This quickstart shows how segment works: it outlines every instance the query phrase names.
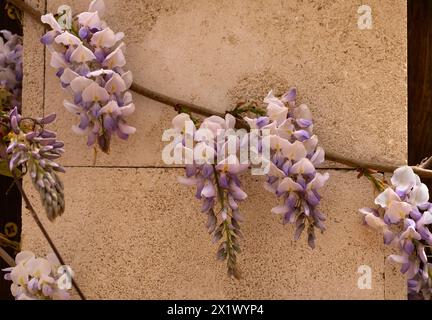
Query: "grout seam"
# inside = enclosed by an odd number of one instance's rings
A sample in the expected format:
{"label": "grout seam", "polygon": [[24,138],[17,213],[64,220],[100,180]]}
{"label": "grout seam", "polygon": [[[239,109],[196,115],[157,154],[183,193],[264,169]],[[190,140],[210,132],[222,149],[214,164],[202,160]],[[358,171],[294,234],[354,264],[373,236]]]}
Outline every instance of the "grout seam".
{"label": "grout seam", "polygon": [[[44,118],[45,116],[45,108],[46,90],[46,46],[43,46],[43,80],[42,89],[43,93],[42,102],[42,112]],[[45,15],[47,11],[47,0],[45,0],[44,3],[44,8],[43,10]]]}
{"label": "grout seam", "polygon": [[[99,165],[63,165],[64,168],[97,168],[118,169],[180,169],[185,167],[183,166],[160,166],[154,165],[132,166],[121,166]],[[345,171],[356,171],[356,169],[354,168],[344,168],[324,167],[315,168],[318,170],[324,170]]]}

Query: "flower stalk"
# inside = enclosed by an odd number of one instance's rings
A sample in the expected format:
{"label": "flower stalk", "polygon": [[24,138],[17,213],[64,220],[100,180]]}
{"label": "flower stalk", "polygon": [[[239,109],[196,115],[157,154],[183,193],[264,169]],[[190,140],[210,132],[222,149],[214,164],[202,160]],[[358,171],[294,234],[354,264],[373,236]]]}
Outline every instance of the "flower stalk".
{"label": "flower stalk", "polygon": [[[20,182],[14,174],[14,182],[18,189],[21,194],[26,206],[35,222],[39,228],[59,261],[61,265],[66,265],[59,251],[40,220],[36,211],[30,201],[21,184],[21,180]],[[72,276],[72,284],[76,290],[78,294],[82,300],[86,300],[84,295],[77,283]]]}
{"label": "flower stalk", "polygon": [[[221,229],[222,235],[225,235],[225,241],[221,243],[221,244],[218,250],[217,256],[219,260],[226,259],[227,261],[227,270],[228,276],[232,276],[237,279],[241,279],[241,274],[238,268],[237,263],[236,251],[240,253],[240,248],[237,241],[236,236],[233,230],[232,223],[232,218],[226,211],[227,216],[220,225],[219,228],[223,228]],[[228,210],[225,206],[225,194],[219,183],[219,173],[214,164],[213,167],[215,174],[215,183],[217,188],[219,201],[221,206],[221,212],[225,212],[224,210]],[[230,223],[228,219],[231,219],[231,223]]]}
{"label": "flower stalk", "polygon": [[15,262],[13,258],[0,246],[0,256],[10,267],[14,267],[15,266]]}

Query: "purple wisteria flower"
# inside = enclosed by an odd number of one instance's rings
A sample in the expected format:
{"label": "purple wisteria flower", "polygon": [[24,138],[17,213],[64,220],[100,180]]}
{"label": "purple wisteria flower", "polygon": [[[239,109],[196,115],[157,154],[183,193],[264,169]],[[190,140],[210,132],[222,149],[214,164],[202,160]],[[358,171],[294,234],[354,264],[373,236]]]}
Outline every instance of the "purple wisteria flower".
{"label": "purple wisteria flower", "polygon": [[[295,102],[297,93],[295,88],[291,88],[280,99],[274,96],[272,90],[263,101],[267,104],[267,115],[256,118],[244,118],[252,129],[268,130],[270,134],[270,161],[265,188],[283,199],[283,203],[272,209],[273,213],[282,215],[284,223],[292,223],[296,224],[295,240],[299,238],[305,228],[308,234],[308,243],[311,248],[315,248],[315,228],[320,229],[322,233],[325,229],[323,222],[326,218],[318,208],[321,197],[318,192],[325,184],[329,177],[328,173],[322,174],[316,171],[315,167],[323,162],[325,154],[323,149],[318,146],[318,138],[313,133],[312,115],[307,105],[303,104],[296,106]],[[258,152],[262,150],[262,144],[260,146]]]}
{"label": "purple wisteria flower", "polygon": [[56,115],[52,114],[40,119],[35,119],[23,118],[18,112],[17,106],[9,114],[11,132],[8,135],[9,143],[7,147],[6,152],[9,157],[9,171],[14,172],[17,167],[21,167],[25,168],[25,172],[29,173],[34,186],[39,193],[46,212],[49,219],[53,220],[64,212],[65,208],[65,203],[63,185],[56,172],[64,172],[64,168],[55,162],[64,152],[63,146],[63,142],[57,140],[55,132],[46,129],[45,125],[52,123],[55,119]]}
{"label": "purple wisteria flower", "polygon": [[0,45],[0,85],[1,97],[0,95],[2,110],[12,110],[12,106],[17,106],[20,112],[21,106],[21,97],[23,73],[22,60],[22,38],[6,30],[1,30]]}
{"label": "purple wisteria flower", "polygon": [[[181,113],[172,120],[173,127],[170,131],[178,136],[173,140],[176,145],[175,151],[185,155],[186,161],[186,176],[178,178],[180,182],[187,185],[192,185],[196,187],[196,198],[202,201],[201,211],[207,215],[207,224],[208,232],[213,235],[213,242],[216,243],[223,239],[219,246],[216,257],[222,261],[227,260],[228,274],[239,279],[240,274],[236,264],[236,253],[240,253],[240,248],[238,238],[241,237],[240,224],[242,220],[239,210],[239,203],[248,196],[242,189],[239,174],[248,169],[248,164],[241,164],[238,157],[239,150],[241,142],[239,137],[233,144],[235,148],[234,152],[228,153],[228,146],[229,142],[222,138],[235,126],[235,118],[228,113],[224,119],[215,115],[205,119],[197,129],[193,123],[188,114]],[[185,129],[188,124],[193,129],[189,131]]]}
{"label": "purple wisteria flower", "polygon": [[[93,0],[90,4],[88,11],[80,13],[73,22],[71,16],[63,20],[61,16],[57,18],[51,13],[42,16],[41,20],[52,28],[40,40],[51,50],[51,66],[57,69],[56,75],[60,80],[62,87],[72,95],[72,101],[64,100],[64,107],[69,111],[79,116],[80,122],[72,127],[74,133],[87,135],[87,145],[92,146],[96,144],[105,152],[109,152],[110,142],[113,134],[125,140],[137,130],[126,123],[126,118],[134,112],[135,106],[132,102],[132,95],[128,90],[132,83],[132,73],[123,69],[126,63],[124,54],[125,44],[121,41],[125,35],[121,32],[116,33],[107,26],[106,22],[101,19],[105,10],[104,0]],[[70,14],[69,10],[64,14]]]}
{"label": "purple wisteria flower", "polygon": [[12,176],[21,177],[21,174],[29,173],[36,189],[39,193],[49,219],[53,220],[64,212],[65,206],[63,186],[56,172],[64,172],[63,168],[55,162],[63,153],[63,143],[57,140],[55,133],[44,128],[55,120],[55,114],[48,115],[47,117],[36,119],[21,116],[21,111],[22,63],[22,40],[20,36],[12,34],[8,31],[2,30],[0,41],[0,136],[0,163],[2,167],[1,174]]}
{"label": "purple wisteria flower", "polygon": [[411,297],[420,296],[424,299],[430,300],[432,296],[432,282],[430,277],[431,265],[427,259],[426,248],[432,246],[432,235],[428,228],[432,223],[432,205],[429,201],[429,191],[426,185],[421,183],[420,179],[409,166],[404,166],[395,170],[391,180],[391,184],[376,197],[375,202],[379,207],[375,209],[371,208],[363,208],[359,211],[364,215],[364,220],[367,225],[383,233],[384,243],[394,247],[398,250],[398,254],[391,254],[388,259],[401,265],[401,272],[407,276],[409,293]]}

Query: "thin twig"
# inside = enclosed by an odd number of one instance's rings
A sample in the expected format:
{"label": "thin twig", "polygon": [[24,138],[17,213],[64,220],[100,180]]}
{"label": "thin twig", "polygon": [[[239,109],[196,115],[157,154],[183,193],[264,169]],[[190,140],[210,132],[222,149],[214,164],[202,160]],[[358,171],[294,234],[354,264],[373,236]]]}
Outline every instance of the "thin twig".
{"label": "thin twig", "polygon": [[427,169],[432,167],[432,156],[427,158],[418,166],[424,169]]}
{"label": "thin twig", "polygon": [[171,97],[149,89],[133,82],[130,89],[135,92],[153,100],[157,101],[175,108],[177,110],[182,107],[186,108],[190,111],[207,117],[208,116],[216,115],[219,116],[224,117],[224,113],[218,113],[204,107],[175,98]]}
{"label": "thin twig", "polygon": [[0,256],[10,267],[14,267],[16,264],[15,265],[15,261],[0,245]]}
{"label": "thin twig", "polygon": [[[355,168],[366,168],[375,170],[381,172],[387,172],[391,173],[395,171],[395,170],[402,165],[396,165],[380,163],[370,162],[360,160],[356,160],[334,153],[330,151],[326,151],[325,159],[331,161],[336,162]],[[432,170],[428,170],[417,166],[410,166],[416,174],[423,178],[432,178]]]}
{"label": "thin twig", "polygon": [[[65,262],[59,252],[44,226],[43,225],[38,216],[27,195],[23,189],[20,181],[15,180],[15,183],[23,198],[27,208],[31,214],[32,217],[41,231],[44,236],[55,254],[61,265],[66,265]],[[72,283],[78,294],[82,300],[86,300],[86,299],[83,293],[76,282],[72,276]]]}

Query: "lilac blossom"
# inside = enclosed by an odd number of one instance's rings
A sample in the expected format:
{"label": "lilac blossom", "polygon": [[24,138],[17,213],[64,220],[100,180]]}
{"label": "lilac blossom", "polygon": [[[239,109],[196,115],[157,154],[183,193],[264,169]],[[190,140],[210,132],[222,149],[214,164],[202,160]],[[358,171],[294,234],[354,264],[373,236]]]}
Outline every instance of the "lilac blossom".
{"label": "lilac blossom", "polygon": [[[215,115],[205,119],[197,129],[195,125],[189,138],[185,130],[186,122],[192,122],[189,115],[183,113],[175,117],[172,122],[173,126],[171,133],[177,133],[177,138],[173,139],[176,146],[176,151],[181,151],[191,162],[186,165],[185,176],[179,178],[179,182],[196,187],[196,198],[202,201],[201,212],[207,215],[207,228],[209,233],[213,235],[213,243],[219,242],[223,238],[217,252],[217,258],[222,261],[227,259],[228,274],[237,278],[241,277],[236,264],[236,253],[240,252],[238,238],[241,237],[240,224],[242,220],[239,210],[239,203],[245,199],[248,195],[242,190],[239,175],[248,168],[248,164],[241,164],[238,157],[240,142],[239,137],[235,143],[236,149],[234,154],[227,154],[229,142],[219,138],[224,136],[235,127],[235,118],[228,113],[224,119]],[[192,145],[188,145],[186,139],[192,138]],[[202,158],[196,157],[198,153]]]}
{"label": "lilac blossom", "polygon": [[109,152],[110,142],[114,134],[124,141],[137,130],[126,123],[126,118],[134,113],[135,107],[132,101],[132,95],[128,90],[132,83],[132,73],[123,69],[126,63],[124,53],[126,45],[122,41],[124,34],[120,32],[116,33],[108,27],[106,22],[101,19],[105,10],[104,0],[93,0],[90,4],[88,11],[78,14],[76,20],[70,23],[60,23],[61,19],[56,17],[51,13],[42,16],[41,20],[53,29],[49,31],[40,39],[51,51],[51,58],[50,65],[57,70],[56,74],[65,90],[70,93],[72,99],[63,101],[64,107],[70,112],[79,116],[79,123],[71,128],[75,133],[87,136],[87,145],[92,146],[96,144],[105,152]]}
{"label": "lilac blossom", "polygon": [[58,260],[54,254],[49,254],[44,258],[39,258],[29,251],[23,251],[18,253],[15,259],[16,265],[2,270],[6,272],[4,279],[12,281],[11,288],[11,292],[16,300],[69,300],[70,296],[69,292],[72,287],[71,281],[74,273],[70,267],[66,266],[61,266]]}
{"label": "lilac blossom", "polygon": [[401,272],[407,276],[410,297],[419,297],[430,300],[432,296],[432,283],[430,277],[431,266],[428,261],[426,251],[432,244],[432,235],[428,228],[432,223],[431,203],[429,201],[429,191],[426,185],[421,183],[420,179],[409,166],[404,166],[395,170],[391,180],[391,184],[376,197],[375,203],[379,208],[363,208],[359,210],[364,216],[364,220],[367,225],[382,233],[385,244],[394,247],[398,253],[390,255],[388,259],[401,265]]}
{"label": "lilac blossom", "polygon": [[270,166],[266,179],[265,188],[283,199],[282,204],[272,209],[273,213],[282,215],[284,223],[292,223],[296,225],[295,239],[297,240],[306,228],[308,236],[308,243],[311,248],[315,248],[315,227],[323,232],[325,228],[323,222],[326,218],[318,208],[321,197],[318,191],[324,186],[329,177],[328,173],[322,174],[316,171],[315,167],[323,162],[325,154],[323,149],[318,146],[318,138],[313,133],[313,126],[312,115],[307,105],[303,104],[296,106],[296,89],[292,88],[280,98],[275,97],[271,90],[263,102],[267,104],[267,115],[256,118],[244,118],[252,129],[270,130]]}

